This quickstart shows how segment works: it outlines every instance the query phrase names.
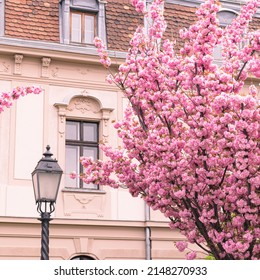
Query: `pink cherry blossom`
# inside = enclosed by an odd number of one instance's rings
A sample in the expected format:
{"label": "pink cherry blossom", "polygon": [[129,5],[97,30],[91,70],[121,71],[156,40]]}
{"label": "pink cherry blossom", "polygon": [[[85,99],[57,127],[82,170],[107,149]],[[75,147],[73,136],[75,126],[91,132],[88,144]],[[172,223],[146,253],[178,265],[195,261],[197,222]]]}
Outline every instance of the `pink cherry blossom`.
{"label": "pink cherry blossom", "polygon": [[[108,185],[114,188],[126,186],[133,197],[141,197],[152,209],[161,211],[170,221],[170,228],[179,230],[186,238],[188,242],[196,244],[207,253],[218,259],[234,260],[239,259],[260,259],[260,244],[259,215],[260,199],[259,195],[260,181],[260,102],[257,96],[259,92],[259,83],[255,82],[259,74],[259,54],[260,49],[259,30],[254,31],[248,28],[254,14],[260,6],[260,0],[250,0],[242,6],[240,14],[230,25],[223,29],[219,25],[217,14],[220,8],[218,0],[206,0],[195,13],[198,19],[190,28],[181,30],[180,35],[184,42],[183,47],[179,50],[175,49],[175,43],[163,38],[166,25],[163,15],[163,0],[154,0],[151,6],[152,23],[147,33],[142,26],[138,27],[130,43],[130,48],[125,61],[119,68],[118,74],[109,74],[108,81],[117,85],[129,101],[129,105],[125,111],[123,119],[114,125],[123,144],[119,149],[102,146],[107,161],[94,161],[88,158],[82,158],[81,162],[85,169],[85,173],[79,177],[87,183]],[[103,43],[98,39],[94,39],[102,62],[107,69],[111,63]],[[222,45],[222,65],[217,65],[214,61],[214,51],[217,45]],[[148,16],[141,1],[132,1],[135,8],[145,16]],[[187,248],[186,242],[176,242],[176,247],[182,251]],[[195,259],[197,254],[193,251],[186,254],[187,259]],[[248,91],[244,84],[249,75],[251,84]]]}
{"label": "pink cherry blossom", "polygon": [[73,179],[77,178],[77,173],[74,171],[73,170],[70,174],[70,178]]}
{"label": "pink cherry blossom", "polygon": [[179,241],[178,243],[177,241],[175,245],[177,249],[181,252],[182,252],[188,247],[188,243],[184,241]]}
{"label": "pink cherry blossom", "polygon": [[102,40],[97,37],[94,38],[94,43],[97,49],[100,56],[100,60],[101,64],[102,64],[107,68],[111,65],[111,61],[106,50],[105,46],[102,41]]}
{"label": "pink cherry blossom", "polygon": [[4,111],[5,108],[10,108],[12,105],[13,100],[17,100],[18,99],[22,96],[25,96],[29,94],[39,94],[43,91],[42,90],[40,87],[36,86],[30,86],[25,87],[18,87],[14,88],[11,92],[4,92],[0,93],[0,113]]}
{"label": "pink cherry blossom", "polygon": [[189,251],[186,255],[186,259],[188,260],[192,260],[196,258],[196,252],[192,251],[190,253]]}

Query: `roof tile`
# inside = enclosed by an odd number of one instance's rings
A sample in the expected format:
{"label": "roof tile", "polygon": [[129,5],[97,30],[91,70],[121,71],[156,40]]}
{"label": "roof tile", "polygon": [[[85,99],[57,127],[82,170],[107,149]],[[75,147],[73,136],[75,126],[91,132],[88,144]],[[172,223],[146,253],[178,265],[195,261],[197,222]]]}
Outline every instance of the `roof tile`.
{"label": "roof tile", "polygon": [[[45,1],[37,0],[28,1],[22,0],[6,0],[5,3],[6,6],[5,11],[5,34],[8,36],[27,39],[46,40],[48,37],[48,41],[54,41],[59,42],[59,0],[43,0]],[[33,37],[32,34],[36,34]]]}

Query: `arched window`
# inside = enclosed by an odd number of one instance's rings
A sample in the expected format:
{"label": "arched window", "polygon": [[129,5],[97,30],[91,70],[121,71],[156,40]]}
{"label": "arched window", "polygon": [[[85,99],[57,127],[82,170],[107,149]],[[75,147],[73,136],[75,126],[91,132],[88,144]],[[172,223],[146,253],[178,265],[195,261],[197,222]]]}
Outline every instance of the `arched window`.
{"label": "arched window", "polygon": [[[217,16],[219,20],[219,23],[222,28],[224,28],[232,23],[233,20],[237,17],[237,13],[231,10],[222,10],[218,12]],[[220,45],[216,45],[214,51],[213,56],[214,54],[215,61],[219,64],[223,63],[222,62],[222,46]]]}
{"label": "arched window", "polygon": [[76,256],[70,259],[73,260],[95,260],[95,259],[89,256],[85,255],[80,255]]}
{"label": "arched window", "polygon": [[232,21],[237,17],[237,13],[233,12],[235,11],[226,10],[222,10],[220,11],[219,11],[217,15],[219,20],[220,25],[221,27],[225,27],[230,24],[231,24]]}

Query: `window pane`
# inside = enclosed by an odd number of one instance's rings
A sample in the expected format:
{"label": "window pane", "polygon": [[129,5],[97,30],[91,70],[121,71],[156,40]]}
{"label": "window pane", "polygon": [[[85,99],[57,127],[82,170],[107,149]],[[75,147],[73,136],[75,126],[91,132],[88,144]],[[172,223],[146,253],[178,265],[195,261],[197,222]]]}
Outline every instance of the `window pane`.
{"label": "window pane", "polygon": [[82,40],[81,35],[81,28],[82,30],[81,23],[81,16],[80,14],[72,13],[71,18],[71,41],[76,42],[80,42],[80,44]]}
{"label": "window pane", "polygon": [[70,178],[70,173],[74,171],[78,174],[80,173],[79,164],[79,147],[66,145],[66,158],[65,177],[65,186],[68,187],[78,187],[79,185],[79,178],[73,179]]}
{"label": "window pane", "polygon": [[224,27],[230,24],[231,24],[231,23],[237,16],[238,15],[233,12],[227,11],[220,11],[217,15],[217,16],[219,20],[220,26]]}
{"label": "window pane", "polygon": [[221,64],[222,62],[222,45],[215,45],[213,52],[213,56],[216,61],[214,61],[218,64]]}
{"label": "window pane", "polygon": [[[92,157],[95,161],[97,158],[98,152],[98,148],[96,147],[83,147],[83,156],[90,157]],[[97,189],[98,187],[97,185],[90,183],[92,184],[87,184],[83,183],[83,188],[93,189]]]}
{"label": "window pane", "polygon": [[84,32],[85,36],[84,39],[84,43],[91,44],[93,44],[94,36],[95,36],[94,32],[95,28],[95,16],[91,15],[85,15],[85,18],[84,23],[85,21]]}
{"label": "window pane", "polygon": [[83,126],[83,140],[85,141],[98,142],[98,124],[96,123],[84,123]]}
{"label": "window pane", "polygon": [[80,126],[79,128],[80,123],[78,122],[67,121],[66,124],[66,139],[71,140],[80,140],[79,131],[80,133]]}
{"label": "window pane", "polygon": [[98,150],[98,148],[96,147],[83,147],[83,156],[87,157],[91,157],[95,160],[97,160]]}

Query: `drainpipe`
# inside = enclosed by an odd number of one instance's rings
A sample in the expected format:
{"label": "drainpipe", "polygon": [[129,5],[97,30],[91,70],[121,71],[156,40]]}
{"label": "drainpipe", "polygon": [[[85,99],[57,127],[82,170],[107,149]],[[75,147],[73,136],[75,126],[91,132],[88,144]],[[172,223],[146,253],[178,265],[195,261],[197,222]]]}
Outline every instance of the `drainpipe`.
{"label": "drainpipe", "polygon": [[146,260],[150,260],[152,259],[151,252],[151,229],[148,225],[147,227],[147,222],[151,221],[150,220],[150,208],[146,203],[145,205],[145,225],[146,223],[145,230],[145,236],[146,252]]}

